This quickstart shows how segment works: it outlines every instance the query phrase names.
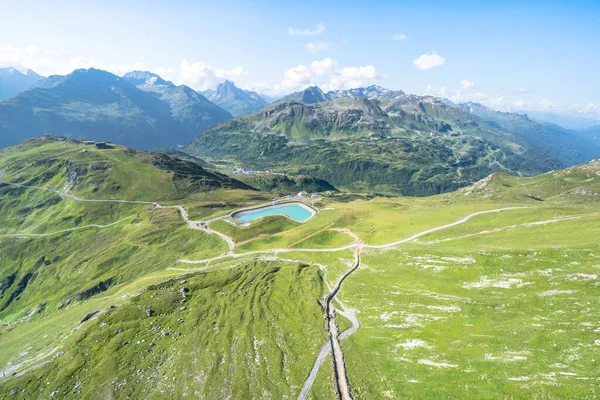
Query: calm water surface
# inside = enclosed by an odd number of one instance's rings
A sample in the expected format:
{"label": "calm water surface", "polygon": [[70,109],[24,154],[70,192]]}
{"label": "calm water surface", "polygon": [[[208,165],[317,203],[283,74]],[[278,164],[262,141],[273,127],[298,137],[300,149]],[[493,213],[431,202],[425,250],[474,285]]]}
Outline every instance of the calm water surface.
{"label": "calm water surface", "polygon": [[296,203],[287,204],[265,207],[258,209],[240,212],[234,215],[235,219],[245,222],[247,222],[264,217],[274,215],[285,215],[294,220],[300,222],[304,222],[315,214],[315,213],[306,206]]}

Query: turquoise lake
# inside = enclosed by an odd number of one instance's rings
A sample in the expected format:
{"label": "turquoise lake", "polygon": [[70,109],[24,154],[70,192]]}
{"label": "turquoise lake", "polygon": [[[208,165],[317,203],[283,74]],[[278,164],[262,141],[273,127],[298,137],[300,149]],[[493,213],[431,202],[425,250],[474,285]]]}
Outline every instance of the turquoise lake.
{"label": "turquoise lake", "polygon": [[259,209],[240,212],[234,215],[235,219],[245,222],[247,222],[264,217],[274,215],[284,215],[298,222],[304,222],[313,216],[314,212],[307,207],[297,203],[295,204],[288,204],[264,207]]}

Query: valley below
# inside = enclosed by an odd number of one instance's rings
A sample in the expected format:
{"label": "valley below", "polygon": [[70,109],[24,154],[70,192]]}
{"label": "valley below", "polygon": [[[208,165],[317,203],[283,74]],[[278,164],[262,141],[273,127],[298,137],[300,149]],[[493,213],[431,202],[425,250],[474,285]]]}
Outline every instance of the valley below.
{"label": "valley below", "polygon": [[275,213],[240,224],[235,212],[285,202],[242,181],[174,156],[143,152],[116,145],[107,149],[45,136],[3,150],[0,161],[0,398],[261,398],[265,399],[480,398],[596,398],[600,389],[597,354],[600,349],[600,242],[600,160],[524,178],[498,171],[474,183],[448,187],[451,192],[424,197],[398,197],[334,190],[316,197],[286,196],[285,201],[303,202],[316,214],[302,222]]}

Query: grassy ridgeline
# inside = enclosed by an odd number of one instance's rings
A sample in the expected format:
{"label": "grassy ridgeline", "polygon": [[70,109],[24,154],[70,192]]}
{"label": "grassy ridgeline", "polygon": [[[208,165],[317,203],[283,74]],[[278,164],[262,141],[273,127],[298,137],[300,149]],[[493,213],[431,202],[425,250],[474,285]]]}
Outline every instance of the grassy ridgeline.
{"label": "grassy ridgeline", "polygon": [[143,152],[116,145],[101,150],[92,145],[85,145],[81,142],[57,142],[55,137],[42,137],[28,140],[13,148],[6,149],[0,159],[0,169],[4,174],[3,180],[31,185],[48,187],[60,190],[88,199],[113,199],[149,201],[171,200],[217,189],[251,189],[247,185],[221,174],[210,172],[195,163],[174,158],[163,154]]}
{"label": "grassy ridgeline", "polygon": [[[190,231],[174,209],[147,210],[148,204],[84,202],[40,189],[0,184],[0,316],[5,321],[14,321],[24,317],[35,318],[51,315],[58,310],[107,290],[111,286],[130,281],[142,275],[172,266],[179,258],[213,256],[226,250],[223,240],[201,232]],[[208,172],[195,164],[162,155],[135,151],[118,146],[106,150],[78,142],[58,142],[52,136],[28,140],[3,152],[0,165],[4,180],[59,190],[86,199],[119,199],[149,201],[176,199],[185,195],[206,193],[215,189],[247,188],[243,184],[223,175]],[[40,238],[26,235],[48,235]]]}

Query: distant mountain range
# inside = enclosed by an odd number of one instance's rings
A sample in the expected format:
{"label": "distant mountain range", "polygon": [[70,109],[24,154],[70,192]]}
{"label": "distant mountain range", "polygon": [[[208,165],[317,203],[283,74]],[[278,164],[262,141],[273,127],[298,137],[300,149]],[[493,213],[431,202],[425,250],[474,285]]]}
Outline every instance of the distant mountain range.
{"label": "distant mountain range", "polygon": [[577,131],[571,131],[577,136],[582,137],[582,138],[591,142],[598,146],[600,146],[600,125],[596,125],[596,126],[589,127],[589,128]]}
{"label": "distant mountain range", "polygon": [[375,86],[325,93],[316,86],[285,97],[275,104],[254,114],[222,123],[198,135],[186,148],[187,152],[199,156],[218,158],[234,158],[257,168],[283,168],[324,179],[336,186],[358,191],[381,191],[414,195],[432,194],[454,189],[497,171],[529,175],[586,162],[600,155],[600,146],[558,126],[538,123],[521,114],[500,113],[478,104],[455,105],[450,101],[429,96],[416,96]]}
{"label": "distant mountain range", "polygon": [[581,114],[574,112],[567,112],[537,111],[526,111],[527,115],[533,120],[551,123],[555,124],[567,129],[580,130],[584,130],[595,126],[600,125],[600,121],[592,116]]}
{"label": "distant mountain range", "polygon": [[8,98],[15,94],[23,91],[31,87],[44,78],[44,77],[29,69],[24,74],[14,68],[0,68],[0,101]]}
{"label": "distant mountain range", "polygon": [[365,88],[357,88],[345,90],[331,91],[326,94],[326,97],[331,100],[336,98],[347,97],[361,97],[366,98],[372,100],[394,100],[396,97],[404,95],[404,92],[387,89],[377,85],[372,85]]}
{"label": "distant mountain range", "polygon": [[35,86],[0,103],[0,147],[12,145],[26,138],[47,133],[51,134],[109,141],[141,149],[149,149],[174,146],[186,143],[203,130],[218,123],[232,118],[231,114],[208,101],[205,97],[186,86],[176,86],[153,74],[141,72],[134,72],[122,78],[105,71],[94,69],[82,69],[65,76],[53,76],[41,81]]}
{"label": "distant mountain range", "polygon": [[[34,86],[0,102],[0,147],[12,145],[28,137],[51,134],[110,141],[141,149],[167,148],[188,143],[184,150],[195,156],[234,160],[257,169],[279,169],[324,180],[338,187],[356,191],[369,191],[415,195],[431,194],[456,189],[497,171],[529,175],[583,163],[600,156],[600,127],[592,127],[578,131],[530,118],[524,114],[500,112],[476,103],[455,104],[448,100],[429,96],[418,96],[377,86],[325,92],[316,86],[288,95],[270,105],[257,93],[240,89],[228,80],[203,94],[183,85],[178,86],[151,72],[135,71],[119,77],[104,70],[77,70],[67,76],[54,76],[37,81]],[[31,71],[26,75],[6,69],[0,71],[14,77],[13,87],[25,77],[31,81],[41,78]]]}
{"label": "distant mountain range", "polygon": [[226,81],[218,85],[216,89],[202,92],[203,95],[215,104],[231,113],[234,117],[251,114],[265,107],[268,103],[260,95],[253,91],[243,90],[237,87],[231,82],[227,80]]}
{"label": "distant mountain range", "polygon": [[302,91],[293,93],[282,98],[277,103],[283,103],[296,102],[304,104],[313,104],[323,102],[330,100],[327,96],[318,86],[312,86]]}
{"label": "distant mountain range", "polygon": [[363,88],[357,88],[345,90],[330,91],[326,93],[316,86],[309,87],[304,90],[290,94],[278,100],[278,103],[287,102],[297,102],[305,104],[313,104],[341,98],[355,97],[366,98],[370,100],[387,101],[391,101],[395,100],[401,96],[406,96],[404,92],[400,91],[395,91],[375,85]]}
{"label": "distant mountain range", "polygon": [[198,133],[204,130],[218,122],[232,118],[230,114],[207,99],[203,95],[184,85],[176,86],[172,82],[163,80],[160,76],[149,72],[134,71],[124,75],[123,78],[136,86],[137,88],[149,93],[153,93],[170,106],[172,116],[181,124],[185,131],[194,134]]}
{"label": "distant mountain range", "polygon": [[490,129],[497,128],[509,132],[531,147],[543,150],[552,155],[566,166],[570,166],[587,162],[596,157],[600,156],[598,144],[583,134],[563,128],[554,124],[536,122],[524,114],[502,112],[496,111],[477,103],[463,103],[460,107],[485,122]]}

